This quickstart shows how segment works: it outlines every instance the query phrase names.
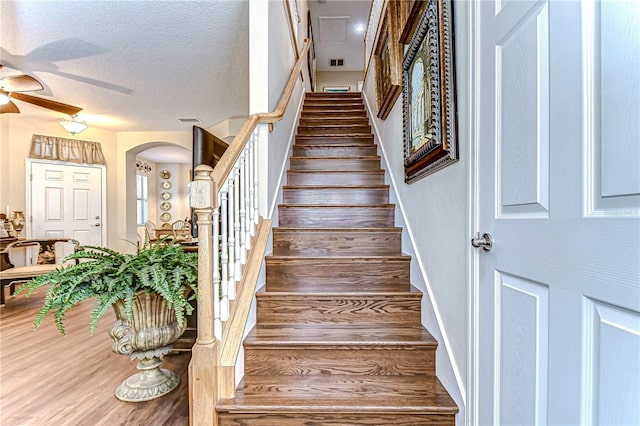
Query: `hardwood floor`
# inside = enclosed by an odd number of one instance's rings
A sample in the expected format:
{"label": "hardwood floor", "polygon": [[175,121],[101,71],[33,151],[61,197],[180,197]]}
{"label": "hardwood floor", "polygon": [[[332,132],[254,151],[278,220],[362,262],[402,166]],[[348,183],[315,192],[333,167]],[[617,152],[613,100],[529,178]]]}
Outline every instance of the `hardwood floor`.
{"label": "hardwood floor", "polygon": [[88,318],[93,305],[92,301],[79,306],[69,314],[65,321],[67,335],[63,336],[58,333],[51,318],[47,318],[38,330],[33,330],[33,320],[41,305],[44,294],[44,288],[27,299],[22,295],[7,300],[7,305],[0,309],[0,425],[21,425],[55,426],[62,425],[188,425],[188,382],[187,371],[190,353],[165,356],[162,366],[175,372],[182,378],[179,387],[170,393],[153,401],[138,403],[126,403],[115,398],[114,391],[122,381],[137,371],[135,361],[130,361],[128,357],[113,353],[107,330],[116,317],[111,311],[101,319],[94,337],[88,333]]}

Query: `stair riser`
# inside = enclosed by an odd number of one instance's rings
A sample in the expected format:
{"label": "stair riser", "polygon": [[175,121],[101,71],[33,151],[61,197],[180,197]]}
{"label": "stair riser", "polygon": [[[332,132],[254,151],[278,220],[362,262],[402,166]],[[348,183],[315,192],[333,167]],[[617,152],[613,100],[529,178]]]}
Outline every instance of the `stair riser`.
{"label": "stair riser", "polygon": [[279,225],[284,227],[337,228],[391,227],[394,226],[394,211],[393,207],[381,207],[377,208],[365,207],[333,207],[279,206]]}
{"label": "stair riser", "polygon": [[401,255],[401,232],[355,231],[333,232],[316,232],[300,230],[292,231],[282,231],[275,227],[273,231],[273,254],[279,256],[324,256],[397,255]]}
{"label": "stair riser", "polygon": [[402,413],[394,414],[360,413],[355,412],[351,413],[300,413],[296,412],[282,413],[260,413],[252,414],[223,412],[219,414],[218,421],[220,426],[297,426],[305,425],[314,426],[344,426],[348,425],[369,426],[455,426],[455,415],[435,414]]}
{"label": "stair riser", "polygon": [[435,375],[435,347],[403,347],[382,349],[358,348],[350,347],[343,349],[324,348],[320,349],[308,349],[288,346],[278,349],[253,348],[245,345],[245,375],[316,375],[329,374],[352,375],[399,375],[408,376],[423,375],[428,377]]}
{"label": "stair riser", "polygon": [[329,101],[344,102],[358,102],[358,101],[362,102],[362,97],[359,93],[351,95],[342,95],[336,96],[338,95],[327,94],[320,96],[305,96],[304,100],[305,104],[309,102],[325,102]]}
{"label": "stair riser", "polygon": [[290,170],[318,170],[355,171],[377,170],[380,169],[380,158],[311,158],[297,157],[290,160]]}
{"label": "stair riser", "polygon": [[363,134],[371,133],[371,129],[369,125],[364,126],[360,125],[355,125],[351,126],[323,126],[305,127],[299,126],[297,134],[300,135],[340,135],[359,134]]}
{"label": "stair riser", "polygon": [[346,263],[328,262],[323,264],[309,261],[305,262],[291,262],[274,264],[267,259],[266,270],[266,291],[325,291],[329,292],[340,291],[360,291],[365,289],[386,289],[390,284],[399,289],[396,285],[404,284],[408,287],[410,282],[408,261],[399,261],[380,263]]}
{"label": "stair riser", "polygon": [[324,98],[328,97],[331,98],[357,98],[361,100],[362,96],[361,92],[356,92],[353,91],[349,92],[305,92],[305,99],[309,99]]}
{"label": "stair riser", "polygon": [[303,107],[303,111],[312,111],[318,109],[325,109],[336,110],[338,111],[344,109],[364,109],[364,104],[362,101],[348,100],[333,101],[329,100],[305,100]]}
{"label": "stair riser", "polygon": [[312,146],[319,145],[323,146],[335,144],[340,145],[354,145],[375,146],[373,142],[373,136],[330,136],[298,136],[296,138],[295,146]]}
{"label": "stair riser", "polygon": [[299,122],[299,126],[306,126],[329,125],[361,125],[365,126],[370,124],[366,117],[356,117],[326,118],[301,118]]}
{"label": "stair riser", "polygon": [[286,294],[281,296],[257,297],[257,323],[305,323],[316,324],[320,323],[339,324],[356,324],[419,325],[421,320],[421,295],[412,296],[404,295],[380,295],[344,296],[334,295],[329,298],[325,296],[294,297]]}
{"label": "stair riser", "polygon": [[341,172],[318,172],[316,173],[287,171],[287,183],[290,185],[348,185],[371,184],[382,184],[384,181],[384,173]]}
{"label": "stair riser", "polygon": [[326,118],[349,117],[361,117],[366,118],[367,116],[366,110],[362,109],[346,109],[334,110],[323,107],[324,108],[315,108],[311,110],[301,110],[301,119],[308,118]]}
{"label": "stair riser", "polygon": [[297,157],[309,156],[313,157],[322,156],[332,157],[341,156],[377,156],[377,149],[376,145],[364,146],[301,146],[296,144],[293,148],[293,155]]}
{"label": "stair riser", "polygon": [[294,204],[328,205],[341,204],[358,205],[384,203],[388,203],[389,193],[388,188],[372,189],[373,188],[351,189],[341,189],[337,188],[319,189],[313,189],[284,189],[283,194],[283,202]]}

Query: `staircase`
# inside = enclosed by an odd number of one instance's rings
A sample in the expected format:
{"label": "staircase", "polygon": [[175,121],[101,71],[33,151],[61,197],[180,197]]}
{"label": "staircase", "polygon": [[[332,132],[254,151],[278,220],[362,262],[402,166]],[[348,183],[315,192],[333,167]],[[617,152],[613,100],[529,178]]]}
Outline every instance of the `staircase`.
{"label": "staircase", "polygon": [[421,293],[410,284],[410,257],[401,253],[401,228],[394,227],[394,205],[388,203],[389,193],[360,93],[308,93],[306,97],[291,158],[287,184],[283,188],[283,204],[279,205],[279,227],[273,229],[273,254],[266,257],[266,286],[257,293],[257,324],[245,339],[245,375],[233,398],[220,400],[216,408],[220,425],[454,425],[457,407],[435,375],[435,351],[438,343],[421,324]]}

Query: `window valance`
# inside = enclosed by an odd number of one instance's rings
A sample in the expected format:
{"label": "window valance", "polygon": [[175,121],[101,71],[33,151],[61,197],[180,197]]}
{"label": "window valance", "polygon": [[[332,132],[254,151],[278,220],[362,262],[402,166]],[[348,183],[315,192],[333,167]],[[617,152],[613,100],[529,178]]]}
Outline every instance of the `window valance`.
{"label": "window valance", "polygon": [[63,138],[50,136],[39,135],[33,134],[30,157],[33,158],[66,161],[68,162],[90,164],[106,164],[100,143],[88,141]]}

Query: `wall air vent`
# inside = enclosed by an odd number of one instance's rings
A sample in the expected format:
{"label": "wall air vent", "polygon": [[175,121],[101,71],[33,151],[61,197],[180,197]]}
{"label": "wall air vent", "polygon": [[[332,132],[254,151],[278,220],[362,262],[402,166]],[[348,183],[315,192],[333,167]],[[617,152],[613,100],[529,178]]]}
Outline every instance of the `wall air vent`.
{"label": "wall air vent", "polygon": [[344,59],[330,59],[330,66],[343,66],[344,64]]}
{"label": "wall air vent", "polygon": [[179,121],[185,123],[197,123],[201,122],[201,120],[197,118],[178,118]]}

